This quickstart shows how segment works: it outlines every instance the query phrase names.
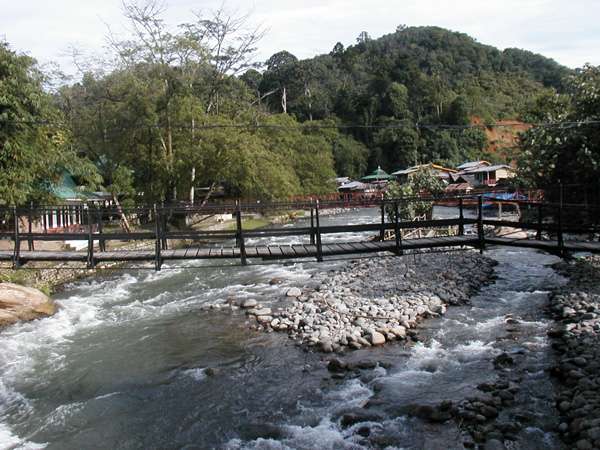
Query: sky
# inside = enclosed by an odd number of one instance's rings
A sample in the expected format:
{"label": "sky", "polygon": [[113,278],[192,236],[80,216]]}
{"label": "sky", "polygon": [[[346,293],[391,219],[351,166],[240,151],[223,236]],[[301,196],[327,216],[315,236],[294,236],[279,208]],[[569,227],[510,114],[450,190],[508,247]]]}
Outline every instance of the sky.
{"label": "sky", "polygon": [[[345,46],[353,45],[361,32],[366,31],[373,39],[395,32],[397,25],[418,26],[432,25],[467,34],[481,43],[503,49],[513,47],[539,53],[571,68],[582,67],[586,64],[600,65],[600,0],[369,0],[194,0],[164,0],[168,8],[163,17],[165,22],[174,26],[192,21],[194,16],[190,11],[204,11],[203,16],[208,17],[210,9],[217,10],[223,6],[229,11],[238,11],[238,16],[250,13],[247,24],[252,27],[259,26],[268,33],[257,43],[256,62],[264,61],[276,52],[286,50],[302,60],[330,52],[339,41]],[[121,0],[3,0],[0,16],[0,40],[4,39],[12,50],[32,56],[42,64],[53,62],[69,74],[75,72],[70,55],[74,48],[87,55],[101,54],[109,31],[119,32],[126,23],[121,10]]]}

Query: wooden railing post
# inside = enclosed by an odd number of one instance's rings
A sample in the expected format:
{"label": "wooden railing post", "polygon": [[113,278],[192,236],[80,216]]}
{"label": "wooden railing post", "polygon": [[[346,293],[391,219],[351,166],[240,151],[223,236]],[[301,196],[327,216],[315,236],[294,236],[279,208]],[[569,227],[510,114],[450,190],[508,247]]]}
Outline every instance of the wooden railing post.
{"label": "wooden railing post", "polygon": [[385,200],[383,194],[381,197],[381,207],[380,205],[381,211],[381,223],[382,227],[380,231],[380,235],[379,239],[382,243],[385,239],[385,231],[384,227],[385,223]]}
{"label": "wooden railing post", "polygon": [[161,227],[162,229],[161,223],[162,219],[161,214],[158,210],[156,204],[154,206],[155,228],[156,239],[155,244],[155,268],[157,271],[161,270],[162,263],[161,246],[162,235]]}
{"label": "wooden railing post", "polygon": [[105,240],[103,237],[102,239],[103,232],[103,225],[102,212],[100,207],[98,204],[98,211],[97,209],[98,218],[98,222],[99,244],[99,250],[102,252],[106,251]]}
{"label": "wooden railing post", "polygon": [[236,201],[236,210],[237,232],[236,237],[237,245],[240,249],[240,253],[241,263],[244,267],[247,263],[243,233],[242,221],[241,214],[241,206],[239,202],[240,201]]}
{"label": "wooden railing post", "polygon": [[537,230],[535,239],[539,241],[542,239],[542,226],[543,222],[542,205],[543,204],[539,203],[537,205],[537,224],[538,228]]}
{"label": "wooden railing post", "polygon": [[317,256],[317,261],[319,262],[323,262],[322,245],[320,228],[319,209],[319,202],[317,198],[316,203],[315,213],[316,223],[316,234]]}
{"label": "wooden railing post", "polygon": [[314,214],[314,209],[312,206],[312,199],[310,200],[311,204],[311,222],[310,241],[310,245],[315,245],[315,239],[316,231],[315,233]]}
{"label": "wooden railing post", "polygon": [[559,205],[558,218],[557,242],[558,248],[558,252],[561,257],[564,255],[564,248],[563,225],[563,210],[562,195],[561,197],[561,201]]}
{"label": "wooden railing post", "polygon": [[28,239],[28,250],[33,252],[34,248],[34,243],[32,238],[31,235],[33,231],[32,227],[33,225],[33,204],[30,204],[30,208],[28,212],[28,230],[29,234]]}
{"label": "wooden railing post", "polygon": [[483,198],[480,194],[478,197],[478,221],[477,226],[479,245],[481,254],[485,249],[485,239],[483,223]]}
{"label": "wooden railing post", "polygon": [[400,213],[397,199],[394,203],[395,221],[395,243],[396,245],[395,250],[395,254],[398,256],[404,255],[403,254],[401,235],[399,224],[400,220]]}
{"label": "wooden railing post", "polygon": [[162,249],[167,251],[168,247],[168,242],[166,234],[167,226],[167,217],[166,210],[163,203],[160,215],[161,219],[161,223]]}
{"label": "wooden railing post", "polygon": [[16,206],[13,208],[14,218],[14,228],[15,226],[14,234],[14,238],[15,244],[13,260],[13,266],[12,268],[16,270],[20,268],[20,244],[19,225],[19,221]]}
{"label": "wooden railing post", "polygon": [[85,208],[87,211],[88,236],[88,243],[87,266],[88,269],[93,269],[95,264],[94,263],[94,248],[93,229],[91,209],[86,204]]}
{"label": "wooden railing post", "polygon": [[463,199],[459,197],[459,218],[458,235],[463,236],[464,234],[464,218]]}

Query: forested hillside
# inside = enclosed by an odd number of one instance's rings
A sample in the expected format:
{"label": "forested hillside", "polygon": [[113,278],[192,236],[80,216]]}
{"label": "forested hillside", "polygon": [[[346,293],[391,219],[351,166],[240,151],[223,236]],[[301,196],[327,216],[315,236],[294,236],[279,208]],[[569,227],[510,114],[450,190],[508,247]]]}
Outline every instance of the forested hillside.
{"label": "forested hillside", "polygon": [[[270,58],[263,73],[249,71],[241,77],[256,93],[271,112],[286,112],[294,115],[302,122],[313,120],[333,120],[352,127],[347,130],[367,148],[369,169],[380,165],[390,171],[422,162],[434,162],[451,166],[480,157],[488,142],[483,130],[461,129],[476,117],[479,123],[492,124],[499,120],[520,119],[539,93],[546,87],[562,91],[562,79],[573,72],[547,58],[524,50],[510,49],[503,51],[478,43],[467,35],[433,27],[400,27],[396,33],[373,40],[364,32],[359,36],[357,44],[346,49],[339,43],[330,54],[300,61],[284,50]],[[348,172],[345,161],[338,157],[336,169],[341,172]],[[493,155],[486,155],[486,159],[494,159]]]}
{"label": "forested hillside", "polygon": [[[503,51],[478,43],[467,35],[433,27],[399,27],[395,33],[373,40],[363,31],[353,46],[336,45],[330,53],[301,61],[285,50],[275,54],[259,66],[251,62],[255,47],[260,45],[261,31],[246,28],[245,17],[237,18],[222,10],[207,18],[196,14],[190,22],[177,28],[163,22],[157,2],[126,4],[125,15],[130,22],[130,35],[108,36],[112,53],[97,64],[81,65],[83,77],[76,82],[62,85],[52,96],[53,110],[41,109],[27,114],[27,124],[20,123],[29,104],[18,99],[27,95],[10,91],[16,86],[34,85],[38,96],[45,81],[32,60],[12,52],[8,43],[0,45],[5,70],[0,72],[0,98],[11,99],[0,111],[1,151],[30,159],[53,152],[61,157],[47,158],[45,167],[52,168],[53,177],[45,182],[10,159],[3,165],[4,178],[37,180],[2,189],[2,204],[14,201],[39,202],[64,169],[92,188],[105,190],[127,202],[198,201],[198,194],[213,195],[218,186],[229,196],[254,197],[270,200],[293,194],[311,194],[334,190],[326,181],[338,175],[360,178],[378,166],[392,172],[423,161],[451,166],[481,158],[501,162],[502,156],[484,153],[490,142],[483,129],[470,124],[520,119],[530,110],[538,93],[562,91],[561,79],[571,71],[542,56],[514,48]],[[19,130],[39,131],[34,147],[19,137]],[[18,67],[22,82],[8,82],[9,67]],[[50,133],[48,123],[58,124]]]}

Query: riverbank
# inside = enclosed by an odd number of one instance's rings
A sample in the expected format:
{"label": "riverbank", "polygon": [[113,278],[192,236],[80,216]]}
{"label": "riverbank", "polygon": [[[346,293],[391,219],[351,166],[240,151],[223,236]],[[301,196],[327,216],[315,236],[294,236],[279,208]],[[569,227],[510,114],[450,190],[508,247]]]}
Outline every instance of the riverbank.
{"label": "riverbank", "polygon": [[554,267],[568,279],[568,283],[553,292],[550,301],[550,306],[556,325],[550,336],[554,339],[553,346],[558,355],[558,364],[551,369],[553,375],[560,381],[561,389],[556,399],[556,405],[560,414],[559,430],[574,450],[590,450],[600,448],[600,260],[591,256],[559,263]]}

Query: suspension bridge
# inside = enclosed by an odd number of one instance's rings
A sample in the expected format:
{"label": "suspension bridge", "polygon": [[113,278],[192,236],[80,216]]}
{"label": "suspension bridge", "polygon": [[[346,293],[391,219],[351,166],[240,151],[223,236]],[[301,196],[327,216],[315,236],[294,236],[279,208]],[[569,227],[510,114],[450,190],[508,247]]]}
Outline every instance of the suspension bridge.
{"label": "suspension bridge", "polygon": [[[165,261],[208,259],[235,259],[245,266],[249,259],[284,260],[299,258],[313,258],[320,262],[333,256],[387,252],[397,255],[421,249],[468,247],[482,250],[493,245],[527,247],[561,255],[575,252],[600,253],[598,238],[600,227],[593,220],[599,213],[581,205],[560,205],[528,200],[479,197],[460,197],[452,199],[458,213],[453,218],[406,221],[398,219],[407,201],[432,201],[432,199],[387,200],[381,198],[280,203],[242,203],[219,205],[135,208],[118,211],[86,206],[65,211],[64,207],[0,208],[0,216],[14,227],[0,231],[0,262],[8,263],[13,269],[19,269],[31,262],[74,262],[90,269],[101,263],[151,263],[159,271]],[[380,218],[372,223],[323,226],[321,216],[325,209],[368,207],[381,208]],[[243,217],[267,213],[296,215],[300,212],[311,222],[307,226],[283,227],[271,226],[249,230],[243,228]],[[491,218],[484,216],[484,202],[487,207],[491,202],[500,206],[509,204],[518,208],[521,214],[517,221],[501,217]],[[219,230],[199,228],[188,223],[199,223],[209,217],[224,214],[232,218],[234,227]],[[133,233],[106,227],[107,218],[125,216],[140,224]],[[63,245],[53,250],[44,249],[43,243],[52,242],[56,244],[66,241],[80,243],[81,250],[73,250]],[[503,235],[493,231],[503,229],[522,230],[516,234]],[[413,230],[422,230],[418,237],[406,238]],[[372,236],[369,240],[355,238],[356,234]],[[116,242],[129,244],[125,246],[108,245]],[[283,237],[288,242],[302,243],[279,244]],[[62,225],[59,233],[55,226],[59,221]],[[469,208],[469,218],[465,214],[467,204]]]}

